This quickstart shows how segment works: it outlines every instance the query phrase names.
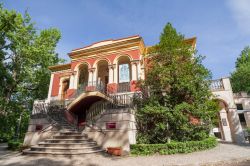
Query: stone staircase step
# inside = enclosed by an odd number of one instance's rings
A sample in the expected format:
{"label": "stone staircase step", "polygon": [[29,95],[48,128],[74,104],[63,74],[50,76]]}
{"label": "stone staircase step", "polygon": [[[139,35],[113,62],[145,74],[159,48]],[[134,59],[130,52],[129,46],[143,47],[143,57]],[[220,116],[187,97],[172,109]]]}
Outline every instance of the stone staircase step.
{"label": "stone staircase step", "polygon": [[35,151],[50,152],[62,152],[67,153],[80,152],[84,153],[85,152],[97,150],[101,150],[99,146],[89,147],[73,147],[75,148],[69,147],[46,147],[34,146],[30,148],[30,151]]}
{"label": "stone staircase step", "polygon": [[97,143],[93,141],[92,142],[78,143],[50,143],[40,142],[38,145],[42,147],[73,147],[71,148],[80,147],[90,147],[97,146]]}
{"label": "stone staircase step", "polygon": [[91,140],[87,139],[46,139],[45,142],[50,143],[81,143],[88,142]]}
{"label": "stone staircase step", "polygon": [[81,135],[88,136],[85,134],[80,133],[82,132],[62,132],[64,131],[60,132],[60,135]]}
{"label": "stone staircase step", "polygon": [[52,139],[85,139],[83,138],[87,139],[87,136],[85,135],[57,135],[52,137],[54,138]]}
{"label": "stone staircase step", "polygon": [[61,132],[79,132],[75,129],[62,129]]}
{"label": "stone staircase step", "polygon": [[98,149],[100,150],[91,150],[83,152],[51,152],[35,151],[25,150],[24,149],[23,154],[28,155],[39,155],[43,156],[50,155],[58,155],[69,156],[73,155],[88,154],[95,153],[104,152],[104,150],[102,149]]}

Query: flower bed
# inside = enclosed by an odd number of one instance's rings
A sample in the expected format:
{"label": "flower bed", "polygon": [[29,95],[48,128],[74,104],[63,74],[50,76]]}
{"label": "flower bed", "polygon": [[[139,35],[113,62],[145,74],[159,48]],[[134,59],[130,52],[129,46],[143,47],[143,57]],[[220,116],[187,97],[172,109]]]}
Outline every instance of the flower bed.
{"label": "flower bed", "polygon": [[201,141],[193,141],[181,142],[177,142],[162,144],[137,144],[131,145],[130,150],[132,151],[130,151],[132,155],[147,155],[158,154],[156,153],[163,155],[169,154],[184,153],[188,153],[196,151],[209,149],[214,147],[217,145],[217,141],[216,138],[212,137],[211,137]]}

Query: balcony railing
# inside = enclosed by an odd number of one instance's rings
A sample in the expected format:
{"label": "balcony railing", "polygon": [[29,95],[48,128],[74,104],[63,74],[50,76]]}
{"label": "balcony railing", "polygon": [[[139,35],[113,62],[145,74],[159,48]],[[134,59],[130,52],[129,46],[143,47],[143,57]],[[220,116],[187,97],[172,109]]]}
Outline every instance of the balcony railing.
{"label": "balcony railing", "polygon": [[217,91],[224,90],[224,87],[222,79],[218,79],[216,80],[212,80],[210,86],[211,91]]}
{"label": "balcony railing", "polygon": [[[73,94],[69,96],[68,100],[74,99],[81,95],[82,93],[89,92],[97,91],[102,93],[108,96],[111,95],[112,93],[109,94],[108,90],[107,92],[107,85],[106,85],[101,82],[91,81],[93,82],[87,82],[80,84],[76,90]],[[123,83],[118,83],[117,86],[117,91],[115,92],[119,93],[126,92],[130,92],[130,82],[125,82]]]}
{"label": "balcony railing", "polygon": [[129,95],[131,94],[122,94],[118,95],[114,95],[110,96],[111,100],[110,101],[106,101],[98,102],[91,106],[92,107],[88,110],[87,111],[87,118],[86,118],[88,122],[92,122],[92,123],[98,119],[95,118],[99,116],[97,115],[101,115],[104,112],[108,110],[111,111],[115,109],[126,108],[132,108],[135,106],[134,103],[134,98],[138,96],[137,94]]}
{"label": "balcony railing", "polygon": [[104,94],[106,94],[106,89],[105,85],[101,82],[98,82],[94,81],[92,82],[86,82],[78,85],[78,87],[75,92],[71,95],[70,94],[69,99],[73,99],[76,98],[83,93],[88,92],[98,91]]}
{"label": "balcony railing", "polygon": [[130,92],[130,82],[125,82],[123,83],[118,83],[117,91],[118,93],[125,92]]}

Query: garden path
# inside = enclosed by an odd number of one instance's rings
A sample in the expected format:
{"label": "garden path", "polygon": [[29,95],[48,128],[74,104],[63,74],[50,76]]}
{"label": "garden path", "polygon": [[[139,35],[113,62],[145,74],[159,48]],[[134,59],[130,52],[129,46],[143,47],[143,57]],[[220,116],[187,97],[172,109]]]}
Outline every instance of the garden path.
{"label": "garden path", "polygon": [[52,157],[49,156],[45,157],[25,156],[17,154],[12,154],[5,158],[1,158],[2,153],[0,151],[0,166],[44,166],[42,165],[50,166],[68,166],[70,165],[75,166],[79,165],[80,166],[118,166],[128,165],[135,166],[139,165],[146,166],[209,166],[250,166],[250,146],[248,145],[241,146],[232,144],[221,144],[221,142],[218,146],[212,149],[204,151],[196,152],[188,154],[163,155],[143,156],[133,157],[135,156],[119,157],[113,157],[106,154],[95,154],[78,156],[66,157],[58,157],[60,156]]}

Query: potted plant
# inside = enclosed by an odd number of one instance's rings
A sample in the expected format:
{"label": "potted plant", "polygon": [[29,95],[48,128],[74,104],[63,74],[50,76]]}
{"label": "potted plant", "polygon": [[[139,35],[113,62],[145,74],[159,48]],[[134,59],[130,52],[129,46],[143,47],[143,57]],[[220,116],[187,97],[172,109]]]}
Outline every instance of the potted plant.
{"label": "potted plant", "polygon": [[107,153],[112,154],[110,155],[121,156],[122,154],[122,148],[120,147],[108,147],[107,149]]}

